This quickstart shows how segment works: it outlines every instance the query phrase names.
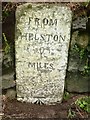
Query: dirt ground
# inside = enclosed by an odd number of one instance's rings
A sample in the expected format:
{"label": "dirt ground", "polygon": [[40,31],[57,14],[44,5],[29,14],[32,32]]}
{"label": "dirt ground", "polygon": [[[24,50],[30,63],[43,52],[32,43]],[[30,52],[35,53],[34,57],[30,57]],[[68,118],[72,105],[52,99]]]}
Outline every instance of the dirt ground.
{"label": "dirt ground", "polygon": [[75,101],[79,98],[86,95],[87,94],[80,95],[82,94],[76,94],[72,95],[68,100],[63,100],[62,103],[54,105],[41,105],[37,104],[25,103],[20,102],[16,100],[9,101],[5,101],[4,106],[4,115],[2,120],[42,120],[40,119],[47,120],[55,120],[53,119],[57,120],[61,120],[65,119],[70,120],[70,118],[77,120],[80,118],[81,119],[88,120],[86,119],[90,120],[89,115],[89,114],[82,110],[77,106],[75,105]]}

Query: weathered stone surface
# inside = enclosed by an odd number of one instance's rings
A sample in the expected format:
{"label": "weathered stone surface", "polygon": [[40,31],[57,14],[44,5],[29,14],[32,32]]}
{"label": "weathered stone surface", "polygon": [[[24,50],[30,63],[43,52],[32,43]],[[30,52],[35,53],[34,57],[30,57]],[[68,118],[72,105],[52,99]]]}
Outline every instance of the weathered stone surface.
{"label": "weathered stone surface", "polygon": [[70,39],[70,32],[71,24],[72,14],[71,10],[67,7],[53,4],[47,4],[43,3],[45,4],[25,4],[21,6],[19,6],[16,12],[16,37],[15,41],[16,59],[16,75],[17,99],[21,101],[32,102],[32,103],[36,102],[40,102],[47,104],[53,104],[57,102],[61,102],[63,94],[64,88],[64,83],[66,72],[68,53],[68,51]]}

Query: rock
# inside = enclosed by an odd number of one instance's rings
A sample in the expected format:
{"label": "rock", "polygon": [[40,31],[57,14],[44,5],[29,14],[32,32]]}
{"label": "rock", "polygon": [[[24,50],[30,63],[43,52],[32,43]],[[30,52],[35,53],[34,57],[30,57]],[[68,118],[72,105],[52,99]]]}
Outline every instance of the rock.
{"label": "rock", "polygon": [[7,89],[6,96],[7,100],[12,100],[16,98],[16,91],[13,89]]}
{"label": "rock", "polygon": [[70,43],[71,47],[72,47],[76,44],[81,48],[86,48],[88,46],[89,40],[89,34],[88,36],[87,31],[78,31],[78,30],[72,33],[71,45]]}
{"label": "rock", "polygon": [[70,45],[71,47],[75,45],[79,31],[78,30],[72,33],[71,41]]}
{"label": "rock", "polygon": [[3,61],[2,64],[4,67],[8,67],[9,68],[11,66],[13,66],[13,60],[10,53],[6,54],[3,52],[2,57],[3,57]]}
{"label": "rock", "polygon": [[48,4],[42,3],[44,4],[25,4],[18,7],[16,11],[16,31],[15,36],[16,40],[15,40],[16,66],[16,73],[17,77],[16,81],[17,95],[17,100],[22,101],[34,103],[42,103],[50,105],[50,104],[61,103],[63,95],[64,89],[64,84],[66,72],[67,61],[69,44],[70,36],[71,23],[72,17],[72,13],[70,9],[69,9],[65,6],[60,6],[53,4]]}
{"label": "rock", "polygon": [[89,37],[87,33],[85,32],[81,32],[81,35],[80,33],[80,32],[79,32],[76,43],[82,48],[86,48],[88,45],[89,41]]}
{"label": "rock", "polygon": [[83,17],[79,17],[73,21],[72,26],[73,31],[74,30],[79,29],[86,29],[86,24],[88,21],[87,15],[85,18],[85,16]]}
{"label": "rock", "polygon": [[87,58],[85,59],[86,58],[82,59],[81,59],[79,63],[79,66],[78,71],[83,72],[85,71],[85,67],[87,62]]}
{"label": "rock", "polygon": [[[80,22],[80,25],[76,24],[81,20],[77,19],[78,20],[76,23],[72,23],[77,25],[75,26],[73,26],[73,30],[72,35],[70,46],[69,57],[68,66],[66,80],[66,84],[65,88],[68,90],[66,91],[73,92],[81,93],[86,92],[90,92],[90,85],[89,87],[90,81],[90,72],[89,65],[90,67],[89,63],[90,65],[89,61],[90,49],[89,41],[90,43],[89,37],[90,37],[85,27],[87,21],[83,20],[82,21],[82,26]],[[84,23],[84,28],[83,26]]]}
{"label": "rock", "polygon": [[90,78],[86,75],[87,76],[81,74],[83,73],[80,72],[75,72],[77,73],[73,72],[69,72],[67,73],[66,82],[66,86],[65,86],[67,90],[67,91],[72,92],[82,93],[85,92],[90,92]]}
{"label": "rock", "polygon": [[6,89],[12,87],[16,86],[15,85],[14,77],[14,73],[9,73],[2,76],[2,89]]}
{"label": "rock", "polygon": [[13,74],[14,76],[14,67],[11,66],[7,67],[2,66],[2,76],[9,74]]}
{"label": "rock", "polygon": [[74,57],[69,59],[68,67],[68,71],[72,71],[73,72],[78,71],[79,66],[78,62],[79,64],[79,59],[77,58],[76,60]]}

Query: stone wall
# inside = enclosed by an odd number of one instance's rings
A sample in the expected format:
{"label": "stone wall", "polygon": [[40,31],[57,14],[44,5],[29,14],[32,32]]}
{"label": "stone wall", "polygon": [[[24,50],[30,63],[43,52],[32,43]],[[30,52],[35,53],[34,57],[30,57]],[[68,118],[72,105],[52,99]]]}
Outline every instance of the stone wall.
{"label": "stone wall", "polygon": [[90,24],[89,19],[86,18],[88,17],[78,17],[74,22],[73,20],[72,27],[72,32],[70,45],[69,56],[68,66],[66,80],[66,89],[70,92],[90,92],[90,36],[89,32],[90,26],[89,28]]}
{"label": "stone wall", "polygon": [[[90,27],[90,19],[86,19],[88,18],[84,16],[85,17],[79,17],[72,22],[72,28],[71,39],[69,52],[68,65],[66,78],[65,89],[70,92],[80,92],[78,93],[86,92],[90,92],[90,35],[89,31]],[[15,70],[14,61],[15,63],[14,56],[15,54],[13,49],[13,53],[7,54],[6,55],[3,51],[3,65],[2,72],[3,70],[2,79],[2,87],[5,92],[8,88],[9,90],[10,95],[12,93],[15,95],[17,93],[11,91],[11,93],[10,94],[10,89],[14,88],[13,90],[15,90]],[[7,19],[8,19],[7,22],[4,22],[3,27],[3,32],[5,33],[6,37],[9,41],[13,41],[14,37],[15,29],[15,11],[12,12],[14,13],[10,15]],[[11,28],[9,31],[8,28]],[[11,43],[14,45],[14,42]],[[13,47],[14,49],[14,46]],[[12,49],[11,50],[12,52]],[[8,93],[7,94],[8,96]]]}

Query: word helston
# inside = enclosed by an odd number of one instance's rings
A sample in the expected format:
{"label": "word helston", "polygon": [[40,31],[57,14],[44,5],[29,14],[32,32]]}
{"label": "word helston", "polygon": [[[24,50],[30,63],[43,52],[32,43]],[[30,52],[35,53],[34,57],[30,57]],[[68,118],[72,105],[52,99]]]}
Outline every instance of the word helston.
{"label": "word helston", "polygon": [[30,41],[34,41],[34,40],[38,42],[44,42],[42,41],[47,42],[48,42],[52,41],[60,43],[60,42],[65,40],[65,36],[63,36],[60,34],[41,34],[35,33],[37,34],[33,33],[21,33],[21,36],[20,36],[22,40],[24,39]]}

